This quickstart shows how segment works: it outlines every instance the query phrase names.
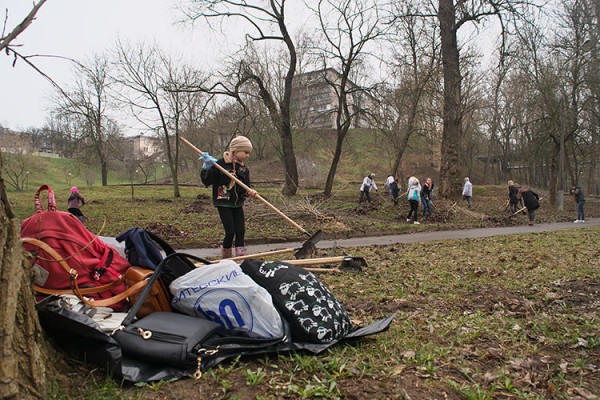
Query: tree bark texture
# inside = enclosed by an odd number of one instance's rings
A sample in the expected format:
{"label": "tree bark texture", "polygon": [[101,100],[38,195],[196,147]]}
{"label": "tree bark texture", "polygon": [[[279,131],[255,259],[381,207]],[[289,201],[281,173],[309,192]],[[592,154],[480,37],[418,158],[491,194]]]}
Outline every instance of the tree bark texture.
{"label": "tree bark texture", "polygon": [[[51,350],[43,337],[35,307],[30,270],[23,261],[21,247],[19,240],[19,223],[12,212],[7,197],[3,180],[0,175],[0,341],[0,399],[32,399],[45,398],[48,391],[48,384],[54,377],[49,375],[48,366],[55,364],[48,355]],[[2,159],[0,154],[0,172],[2,164]]]}
{"label": "tree bark texture", "polygon": [[444,82],[444,96],[443,125],[440,173],[440,195],[445,198],[458,196],[462,189],[459,166],[459,146],[461,127],[461,81],[455,11],[453,0],[439,0],[439,7],[438,16],[440,27]]}

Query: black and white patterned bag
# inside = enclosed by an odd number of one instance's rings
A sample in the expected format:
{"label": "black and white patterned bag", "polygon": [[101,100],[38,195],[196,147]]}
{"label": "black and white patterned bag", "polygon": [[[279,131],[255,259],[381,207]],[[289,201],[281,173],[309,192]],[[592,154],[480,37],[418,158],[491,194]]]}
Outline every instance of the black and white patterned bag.
{"label": "black and white patterned bag", "polygon": [[348,334],[352,328],[350,318],[345,308],[314,274],[300,267],[281,262],[263,262],[255,260],[245,260],[241,266],[242,270],[270,293],[273,298],[273,302],[290,325],[293,338],[297,341],[317,343],[327,343],[339,340]]}

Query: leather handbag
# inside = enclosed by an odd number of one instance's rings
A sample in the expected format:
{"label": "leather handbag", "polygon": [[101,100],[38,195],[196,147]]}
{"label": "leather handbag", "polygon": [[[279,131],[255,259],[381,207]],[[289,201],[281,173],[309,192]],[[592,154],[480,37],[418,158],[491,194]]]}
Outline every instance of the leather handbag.
{"label": "leather handbag", "polygon": [[[151,289],[146,298],[142,303],[136,314],[136,318],[142,318],[155,312],[163,311],[166,312],[171,312],[172,310],[168,295],[161,281],[158,280],[152,285]],[[148,269],[136,266],[131,266],[125,273],[125,280],[128,286],[129,287],[133,287],[139,282],[149,279],[154,272],[153,270]],[[132,304],[136,303],[140,293],[134,293],[129,298],[130,303]]]}
{"label": "leather handbag", "polygon": [[181,368],[188,368],[196,365],[200,366],[202,354],[201,344],[221,326],[214,322],[182,314],[167,312],[155,312],[121,329],[113,334],[114,339],[120,344],[124,355],[161,365],[168,365]]}

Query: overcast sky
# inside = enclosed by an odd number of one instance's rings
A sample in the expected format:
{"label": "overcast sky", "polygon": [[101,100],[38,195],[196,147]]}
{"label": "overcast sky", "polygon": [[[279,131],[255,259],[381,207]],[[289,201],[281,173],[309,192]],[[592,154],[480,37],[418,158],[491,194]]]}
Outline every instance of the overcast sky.
{"label": "overcast sky", "polygon": [[[205,26],[205,22],[199,20],[195,25],[175,23],[183,18],[173,5],[178,1],[183,2],[187,0],[50,0],[43,5],[32,25],[12,43],[22,45],[19,49],[23,55],[41,54],[62,56],[79,60],[89,59],[95,52],[102,52],[114,46],[117,37],[126,42],[144,41],[150,43],[155,40],[162,49],[174,56],[181,55],[184,60],[204,70],[220,68],[219,62],[236,49],[243,40],[244,30],[249,28],[239,20],[231,20],[227,34],[213,32]],[[51,97],[54,92],[52,85],[25,63],[18,61],[16,66],[12,68],[12,58],[2,53],[0,57],[0,125],[16,130],[43,126],[50,115]],[[65,89],[73,83],[72,63],[56,58],[34,58],[35,64]],[[32,0],[0,0],[0,10],[8,9],[8,31],[23,20],[31,8]],[[294,35],[298,29],[307,30],[312,17],[304,13],[287,8],[287,18]],[[134,134],[144,128],[131,121],[125,127],[125,134]]]}
{"label": "overcast sky", "polygon": [[[194,28],[175,23],[182,18],[172,7],[174,1],[164,0],[50,0],[43,5],[34,22],[14,43],[23,44],[19,51],[23,54],[53,54],[81,60],[113,46],[117,38],[134,42],[140,40],[149,42],[156,40],[163,49],[179,54],[199,66],[220,58],[227,51],[224,40],[199,24]],[[19,61],[13,69],[11,58],[2,53],[0,57],[0,124],[11,129],[24,129],[31,126],[41,127],[47,119],[53,86],[24,63]],[[34,63],[61,85],[68,85],[73,76],[70,63],[64,60],[36,58]],[[9,30],[21,21],[31,8],[32,1],[22,0],[0,0],[0,8],[3,14],[5,9],[9,10]]]}

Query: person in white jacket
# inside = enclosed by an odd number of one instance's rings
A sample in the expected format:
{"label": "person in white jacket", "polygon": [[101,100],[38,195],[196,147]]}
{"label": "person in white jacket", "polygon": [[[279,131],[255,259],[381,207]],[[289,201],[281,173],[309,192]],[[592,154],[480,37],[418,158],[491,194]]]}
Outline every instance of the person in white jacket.
{"label": "person in white jacket", "polygon": [[463,200],[466,200],[468,204],[468,208],[472,210],[472,184],[470,181],[469,177],[465,177],[464,180],[463,193],[462,191]]}
{"label": "person in white jacket", "polygon": [[375,177],[375,173],[371,173],[363,179],[360,189],[360,194],[358,204],[359,202],[359,206],[365,198],[368,203],[372,202],[371,201],[370,192],[372,190],[378,191],[377,186],[373,178]]}
{"label": "person in white jacket", "polygon": [[391,189],[392,184],[395,180],[394,176],[393,175],[389,175],[384,185],[384,188],[387,189],[388,192],[392,198],[393,201],[394,197],[392,193],[392,187]]}

